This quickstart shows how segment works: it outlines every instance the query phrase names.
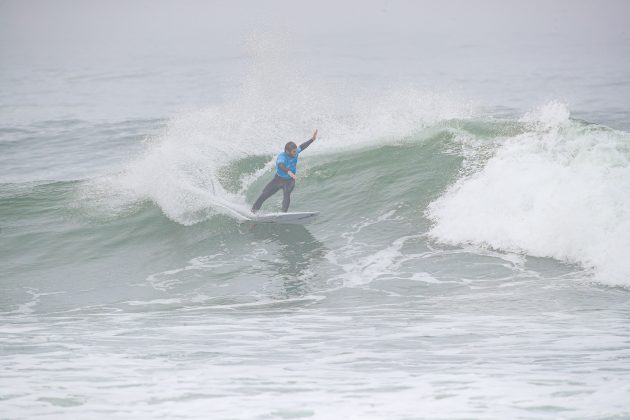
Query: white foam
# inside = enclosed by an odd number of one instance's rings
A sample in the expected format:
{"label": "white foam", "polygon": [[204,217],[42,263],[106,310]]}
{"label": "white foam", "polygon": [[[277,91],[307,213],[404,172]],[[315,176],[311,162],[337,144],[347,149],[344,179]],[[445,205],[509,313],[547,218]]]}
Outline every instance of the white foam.
{"label": "white foam", "polygon": [[341,268],[341,272],[330,280],[331,284],[338,282],[346,287],[360,287],[378,280],[393,279],[398,279],[402,278],[411,281],[431,283],[440,283],[427,273],[402,269],[403,264],[418,258],[422,258],[423,254],[414,254],[403,251],[403,247],[410,241],[418,239],[419,235],[401,236],[382,248],[377,248],[372,244],[361,241],[358,237],[364,229],[376,229],[379,224],[397,220],[394,209],[373,219],[365,219],[358,222],[340,235],[346,241],[346,245],[330,251],[326,255],[327,260],[334,265]]}
{"label": "white foam", "polygon": [[158,273],[150,274],[146,279],[146,284],[159,291],[168,291],[182,282],[177,276],[181,273],[185,273],[191,271],[202,271],[223,266],[223,260],[218,257],[223,257],[224,253],[218,253],[212,255],[197,257],[190,260],[187,265],[181,268],[177,268],[164,271]]}
{"label": "white foam", "polygon": [[630,136],[626,133],[571,121],[567,107],[557,103],[550,103],[526,115],[522,120],[529,128],[523,133],[502,141],[494,154],[479,171],[458,181],[428,208],[428,216],[436,222],[429,234],[443,242],[454,244],[470,243],[505,250],[558,259],[581,264],[584,268],[593,269],[597,281],[609,284],[630,286],[630,202]]}

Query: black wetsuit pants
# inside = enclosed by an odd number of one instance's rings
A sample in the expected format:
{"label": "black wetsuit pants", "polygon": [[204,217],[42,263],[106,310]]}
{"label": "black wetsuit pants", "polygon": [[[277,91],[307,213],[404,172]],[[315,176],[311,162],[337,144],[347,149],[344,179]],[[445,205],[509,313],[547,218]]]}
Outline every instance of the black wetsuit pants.
{"label": "black wetsuit pants", "polygon": [[256,211],[260,209],[264,201],[281,189],[283,190],[282,212],[287,212],[290,202],[290,196],[295,184],[295,179],[285,179],[277,175],[275,175],[273,179],[265,186],[261,194],[253,205],[252,210]]}

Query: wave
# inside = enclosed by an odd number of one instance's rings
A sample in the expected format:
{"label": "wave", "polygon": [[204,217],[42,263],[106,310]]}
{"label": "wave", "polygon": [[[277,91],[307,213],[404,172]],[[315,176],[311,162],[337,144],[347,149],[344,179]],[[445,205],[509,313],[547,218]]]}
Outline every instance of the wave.
{"label": "wave", "polygon": [[[349,144],[324,137],[315,144],[301,164],[302,183],[297,194],[308,194],[309,205],[336,216],[335,223],[350,224],[359,216],[371,217],[389,212],[399,204],[412,199],[427,220],[408,221],[418,228],[412,235],[426,233],[437,242],[458,246],[467,245],[534,256],[547,257],[578,264],[592,271],[595,281],[611,285],[630,286],[630,203],[630,134],[572,119],[566,106],[553,102],[524,115],[520,120],[498,120],[480,117],[448,118],[457,112],[432,120],[419,112],[415,121],[394,135],[400,126],[376,123],[368,118],[362,121],[366,137]],[[213,130],[224,121],[215,107],[174,119],[123,172],[88,181],[0,185],[0,197],[9,226],[14,215],[36,215],[46,224],[51,210],[64,219],[63,206],[70,208],[73,218],[85,216],[107,222],[119,219],[125,231],[134,220],[149,228],[141,229],[146,241],[177,229],[177,223],[167,227],[159,220],[162,214],[183,226],[210,219],[212,226],[230,221],[229,214],[215,219],[225,206],[248,206],[266,179],[278,142],[264,137],[239,143],[250,145],[240,153],[227,134],[217,135]],[[336,118],[336,134],[348,129],[349,123]],[[92,234],[102,242],[112,233]],[[236,220],[231,231],[238,235]],[[369,191],[369,197],[358,197]]]}
{"label": "wave", "polygon": [[[576,263],[592,271],[597,282],[613,285],[630,285],[630,264],[625,257],[630,251],[630,176],[628,133],[572,119],[566,105],[552,102],[528,113],[518,120],[497,120],[476,116],[466,104],[458,107],[456,101],[416,91],[390,92],[390,97],[359,101],[366,110],[352,113],[334,113],[325,104],[315,111],[310,101],[279,93],[273,105],[257,102],[251,107],[252,94],[230,106],[210,108],[178,117],[169,122],[165,131],[148,144],[144,153],[121,173],[86,183],[82,193],[103,208],[116,212],[151,201],[170,219],[182,225],[192,225],[221,213],[231,215],[225,208],[249,209],[253,188],[271,169],[274,156],[286,139],[306,139],[310,133],[304,127],[320,127],[323,136],[308,151],[309,159],[334,165],[339,156],[356,156],[363,150],[379,150],[379,155],[369,159],[376,173],[386,174],[395,170],[397,157],[379,149],[386,145],[415,144],[408,152],[420,157],[430,152],[439,164],[445,153],[461,157],[459,166],[436,167],[437,177],[452,180],[452,185],[434,195],[424,213],[433,222],[428,235],[439,242],[455,245],[467,244]],[[408,194],[431,195],[422,182],[406,184],[394,199],[403,201]],[[410,165],[407,169],[418,178],[430,175]],[[278,110],[277,106],[293,97],[295,102]],[[354,177],[352,171],[343,173],[344,177]]]}
{"label": "wave", "polygon": [[[371,210],[380,215],[392,210],[392,203],[420,196],[418,213],[427,217],[410,234],[427,234],[436,241],[459,246],[466,244],[577,263],[592,271],[597,282],[614,285],[630,286],[630,186],[630,134],[572,119],[568,107],[553,101],[517,119],[497,119],[482,115],[468,100],[412,88],[391,89],[380,94],[313,82],[263,46],[251,71],[247,74],[238,93],[219,105],[175,116],[144,142],[143,149],[119,172],[68,185],[78,192],[78,211],[114,217],[152,208],[140,219],[152,221],[158,211],[177,224],[188,226],[213,219],[217,214],[232,215],[225,208],[247,210],[272,168],[273,159],[287,141],[304,142],[317,127],[321,136],[302,157],[299,175],[307,174],[316,183],[321,181],[336,199],[335,203],[316,202],[321,211],[334,209],[337,216],[351,220],[361,211]],[[345,204],[364,201],[346,199],[358,184],[375,192],[364,208],[343,208]],[[15,195],[31,194],[31,186],[0,185],[0,198],[8,208]],[[330,176],[331,167],[338,176]]]}
{"label": "wave", "polygon": [[611,285],[630,285],[630,199],[630,137],[628,133],[617,131],[598,125],[571,120],[568,108],[560,103],[552,102],[525,115],[520,121],[526,129],[522,134],[495,139],[496,145],[491,157],[483,159],[473,153],[467,159],[484,161],[478,170],[459,179],[439,198],[428,207],[427,214],[435,223],[429,233],[434,239],[451,244],[472,244],[572,262],[592,269],[596,280]]}

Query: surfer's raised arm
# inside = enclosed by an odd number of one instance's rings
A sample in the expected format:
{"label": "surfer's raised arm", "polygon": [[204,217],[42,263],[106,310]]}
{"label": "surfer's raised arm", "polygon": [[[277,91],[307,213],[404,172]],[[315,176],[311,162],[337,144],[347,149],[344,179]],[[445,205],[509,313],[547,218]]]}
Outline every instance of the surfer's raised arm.
{"label": "surfer's raised arm", "polygon": [[309,140],[305,142],[300,145],[300,149],[303,151],[305,149],[316,140],[318,132],[318,129],[316,129],[313,135]]}

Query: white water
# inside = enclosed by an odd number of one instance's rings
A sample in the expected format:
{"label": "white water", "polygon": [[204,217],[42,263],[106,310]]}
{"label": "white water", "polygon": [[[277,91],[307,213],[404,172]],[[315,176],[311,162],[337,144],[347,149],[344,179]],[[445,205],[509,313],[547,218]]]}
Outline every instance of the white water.
{"label": "white water", "polygon": [[478,172],[459,180],[429,207],[428,214],[436,223],[429,234],[441,241],[452,244],[469,243],[493,248],[568,261],[593,269],[597,280],[607,284],[630,286],[630,155],[630,136],[626,133],[569,120],[569,109],[557,103],[550,103],[524,116],[522,120],[527,126],[526,133],[503,139],[494,154]]}

